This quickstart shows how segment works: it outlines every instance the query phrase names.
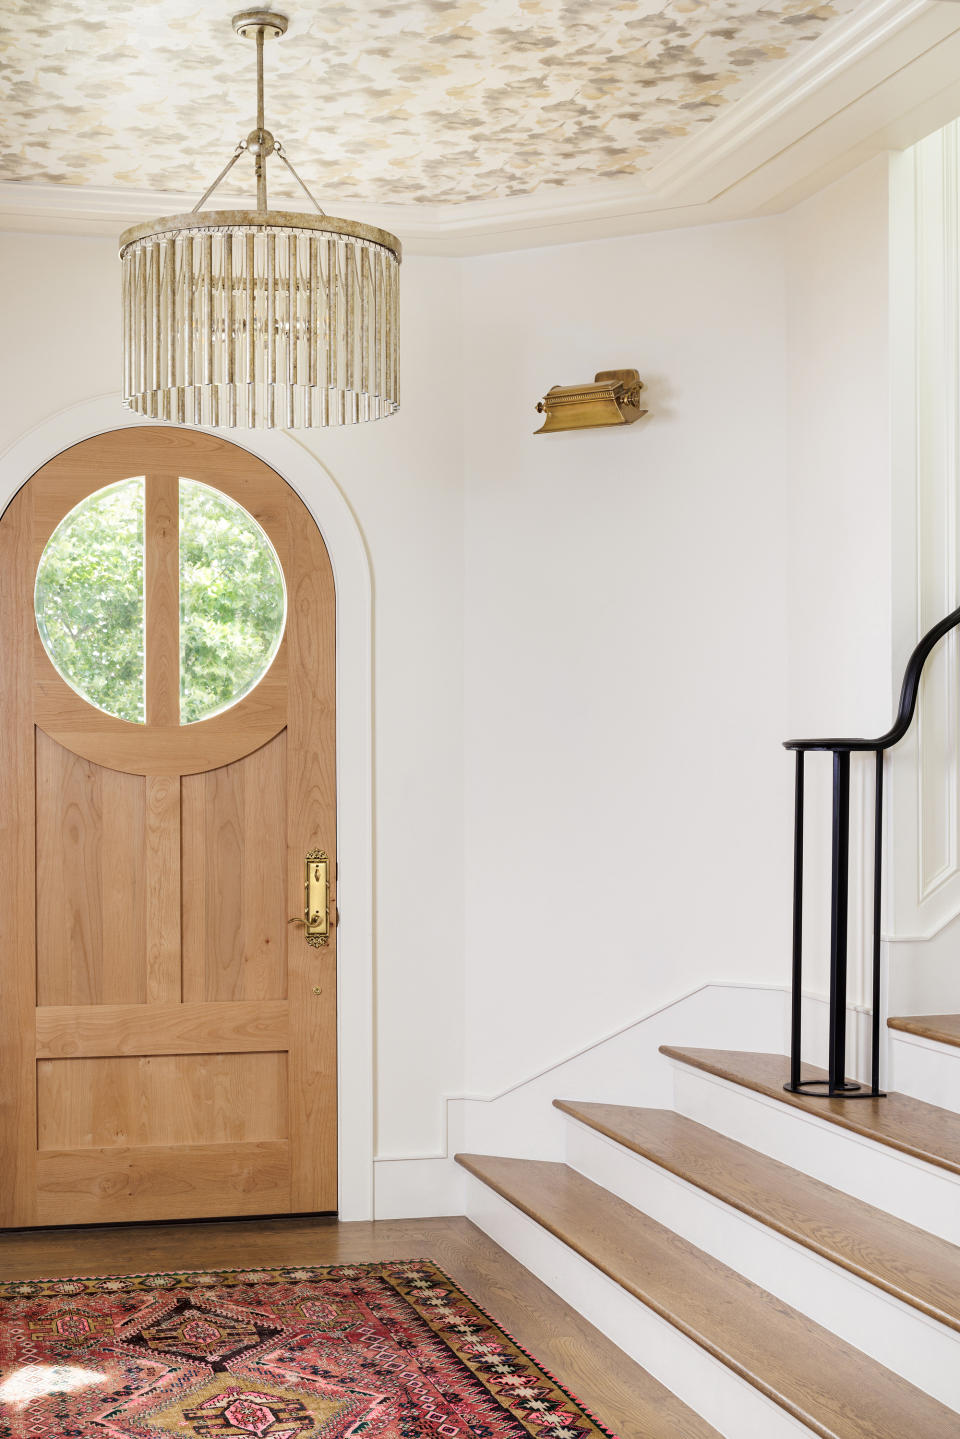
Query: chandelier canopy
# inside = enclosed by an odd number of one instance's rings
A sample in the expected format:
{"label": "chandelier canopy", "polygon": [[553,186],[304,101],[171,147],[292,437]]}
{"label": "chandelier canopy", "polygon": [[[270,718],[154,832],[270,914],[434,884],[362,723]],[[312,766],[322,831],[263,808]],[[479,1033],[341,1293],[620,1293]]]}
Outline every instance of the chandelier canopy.
{"label": "chandelier canopy", "polygon": [[[254,10],[232,17],[236,34],[257,41],[257,123],[191,212],[136,225],[121,234],[124,405],[145,416],[212,427],[308,427],[355,423],[394,414],[399,404],[398,327],[398,277],[402,246],[394,236],[378,228],[325,215],[264,122],[263,79],[264,41],[285,34],[288,19],[272,11]],[[253,157],[257,191],[256,210],[203,210],[202,206],[244,153]],[[274,155],[284,163],[314,207],[315,213],[272,211],[267,206],[267,161]]]}

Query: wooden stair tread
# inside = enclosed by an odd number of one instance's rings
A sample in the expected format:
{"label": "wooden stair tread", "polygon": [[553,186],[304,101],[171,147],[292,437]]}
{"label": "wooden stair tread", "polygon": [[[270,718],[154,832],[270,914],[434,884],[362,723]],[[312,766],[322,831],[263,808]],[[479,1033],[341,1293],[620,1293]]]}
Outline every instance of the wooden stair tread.
{"label": "wooden stair tread", "polygon": [[[788,1092],[782,1087],[789,1077],[789,1061],[786,1055],[690,1048],[661,1045],[661,1054],[779,1101],[946,1170],[960,1174],[960,1115],[902,1094],[890,1093],[884,1098],[847,1100]],[[826,1079],[826,1071],[804,1064],[802,1074],[803,1079]]]}
{"label": "wooden stair tread", "polygon": [[558,1109],[705,1192],[891,1294],[960,1333],[960,1248],[672,1111],[556,1100]]}
{"label": "wooden stair tread", "polygon": [[734,1271],[562,1163],[461,1154],[458,1163],[823,1439],[902,1439],[910,1433],[925,1439],[956,1439],[959,1416]]}
{"label": "wooden stair tread", "polygon": [[927,1015],[892,1017],[888,1018],[888,1027],[952,1046],[960,1046],[960,1014],[943,1014],[939,1015]]}

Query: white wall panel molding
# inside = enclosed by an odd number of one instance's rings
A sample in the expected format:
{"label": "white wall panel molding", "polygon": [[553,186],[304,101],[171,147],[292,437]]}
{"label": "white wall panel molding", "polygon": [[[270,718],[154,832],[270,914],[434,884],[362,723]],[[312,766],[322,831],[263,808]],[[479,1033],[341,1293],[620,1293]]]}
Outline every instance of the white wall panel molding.
{"label": "white wall panel molding", "polygon": [[[894,525],[893,582],[895,670],[901,670],[911,648],[932,625],[960,603],[960,122],[955,121],[918,144],[894,165],[891,293],[894,359]],[[892,753],[886,938],[892,941],[931,938],[960,913],[960,639],[955,633],[942,642],[928,662],[921,687],[917,719],[906,739]]]}

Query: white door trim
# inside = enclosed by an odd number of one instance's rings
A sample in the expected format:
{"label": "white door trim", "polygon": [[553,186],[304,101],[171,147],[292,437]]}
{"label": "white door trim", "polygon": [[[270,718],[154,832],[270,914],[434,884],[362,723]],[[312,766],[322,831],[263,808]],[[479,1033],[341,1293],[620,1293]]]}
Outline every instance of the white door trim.
{"label": "white door trim", "polygon": [[[320,461],[290,435],[279,431],[236,430],[222,436],[263,459],[291,485],[313,514],[329,551],[335,579],[337,602],[337,694],[338,904],[342,920],[338,933],[338,1045],[339,1213],[342,1220],[373,1218],[373,1026],[372,585],[366,548],[360,528],[341,490]],[[82,402],[52,415],[13,442],[0,457],[0,513],[22,485],[50,458],[76,443],[109,430],[146,423],[123,408],[115,395]]]}

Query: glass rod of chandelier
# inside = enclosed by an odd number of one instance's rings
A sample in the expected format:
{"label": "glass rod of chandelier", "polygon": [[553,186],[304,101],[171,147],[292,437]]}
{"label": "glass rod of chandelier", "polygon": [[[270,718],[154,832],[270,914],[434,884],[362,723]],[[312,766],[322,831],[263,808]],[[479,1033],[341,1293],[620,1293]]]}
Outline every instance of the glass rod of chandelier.
{"label": "glass rod of chandelier", "polygon": [[264,212],[207,212],[173,217],[127,231],[121,239],[124,405],[148,417],[198,425],[291,428],[357,423],[394,414],[399,404],[398,325],[399,244],[391,235],[372,227],[322,216],[278,214],[276,228]]}

